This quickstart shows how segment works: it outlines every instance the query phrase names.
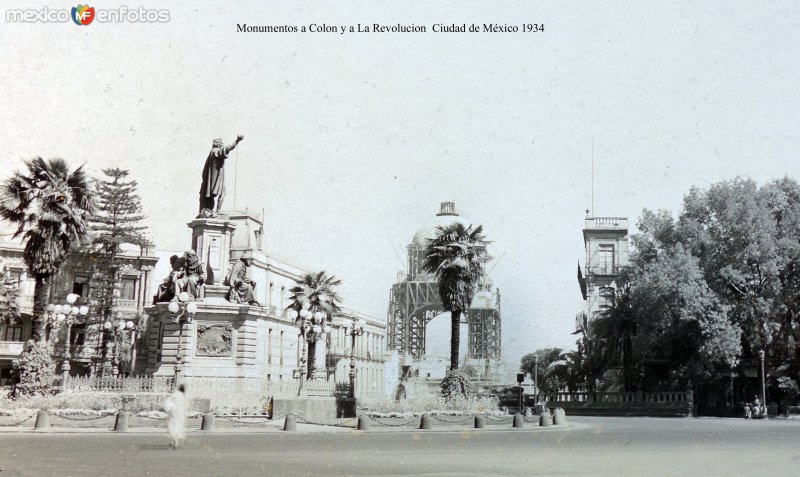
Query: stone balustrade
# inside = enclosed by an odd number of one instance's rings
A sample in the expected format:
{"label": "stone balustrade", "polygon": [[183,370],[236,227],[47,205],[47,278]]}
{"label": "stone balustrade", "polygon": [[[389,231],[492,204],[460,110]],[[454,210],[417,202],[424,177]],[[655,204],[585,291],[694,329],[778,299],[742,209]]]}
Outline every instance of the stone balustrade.
{"label": "stone balustrade", "polygon": [[18,341],[0,341],[0,356],[5,357],[10,357],[15,358],[20,356],[23,350],[24,342]]}
{"label": "stone balustrade", "polygon": [[548,407],[561,407],[567,410],[567,413],[593,415],[642,415],[665,416],[689,416],[692,412],[693,404],[693,396],[692,391],[679,391],[641,392],[552,393],[544,396]]}
{"label": "stone balustrade", "polygon": [[587,217],[585,220],[585,229],[603,229],[628,230],[628,219],[624,217]]}

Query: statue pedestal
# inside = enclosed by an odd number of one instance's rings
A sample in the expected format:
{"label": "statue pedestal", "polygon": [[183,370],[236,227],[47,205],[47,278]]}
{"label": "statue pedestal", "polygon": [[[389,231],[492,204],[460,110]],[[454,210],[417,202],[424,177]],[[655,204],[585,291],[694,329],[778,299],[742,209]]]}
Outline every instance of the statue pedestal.
{"label": "statue pedestal", "polygon": [[199,258],[206,266],[206,285],[221,285],[227,272],[230,259],[231,238],[236,226],[226,218],[217,217],[215,218],[197,218],[187,224],[192,230],[192,248],[196,251]]}

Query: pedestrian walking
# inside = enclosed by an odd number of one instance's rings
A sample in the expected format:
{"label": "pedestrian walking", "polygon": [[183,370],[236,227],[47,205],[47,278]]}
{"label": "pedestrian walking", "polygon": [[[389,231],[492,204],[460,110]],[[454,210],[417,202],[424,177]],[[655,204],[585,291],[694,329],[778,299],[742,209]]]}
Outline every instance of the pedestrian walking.
{"label": "pedestrian walking", "polygon": [[167,427],[170,438],[170,448],[175,449],[179,447],[180,443],[185,437],[186,404],[185,389],[184,385],[180,384],[177,390],[173,392],[165,401],[164,408],[168,414],[167,423]]}

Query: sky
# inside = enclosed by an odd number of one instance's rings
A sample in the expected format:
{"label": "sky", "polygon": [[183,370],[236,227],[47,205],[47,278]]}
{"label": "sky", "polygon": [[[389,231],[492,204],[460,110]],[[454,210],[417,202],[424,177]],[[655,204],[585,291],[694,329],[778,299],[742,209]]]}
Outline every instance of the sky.
{"label": "sky", "polygon": [[[574,316],[583,308],[575,270],[584,257],[581,229],[587,205],[595,216],[639,217],[643,208],[679,210],[684,192],[739,175],[762,182],[787,175],[798,177],[800,45],[800,6],[797,2],[665,1],[499,1],[439,1],[263,2],[252,5],[244,2],[92,3],[97,9],[127,6],[169,10],[169,23],[9,23],[2,11],[0,70],[0,152],[3,178],[34,156],[61,157],[96,174],[105,167],[127,168],[138,182],[151,236],[159,249],[178,250],[191,246],[187,222],[196,215],[201,170],[213,138],[245,136],[228,164],[228,204],[244,207],[264,213],[267,250],[306,267],[340,276],[346,307],[385,317],[391,285],[404,267],[404,248],[444,201],[452,201],[470,222],[483,225],[491,242],[492,275],[502,294],[504,359],[514,365],[524,353],[546,346],[573,347]],[[311,25],[424,24],[426,33],[239,33],[236,25]],[[538,33],[433,33],[432,24],[545,24]],[[13,2],[13,9],[71,8],[66,2]],[[446,344],[446,326],[436,324],[436,334]]]}

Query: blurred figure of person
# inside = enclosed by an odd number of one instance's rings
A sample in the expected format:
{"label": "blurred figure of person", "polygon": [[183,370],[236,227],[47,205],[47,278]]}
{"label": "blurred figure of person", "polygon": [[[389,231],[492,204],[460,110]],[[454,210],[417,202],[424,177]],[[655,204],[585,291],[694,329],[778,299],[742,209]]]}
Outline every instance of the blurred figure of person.
{"label": "blurred figure of person", "polygon": [[169,397],[165,400],[164,409],[168,414],[167,423],[167,427],[170,438],[170,449],[177,449],[182,441],[185,437],[186,429],[185,431],[186,408],[185,386],[180,384],[175,392],[174,390]]}

